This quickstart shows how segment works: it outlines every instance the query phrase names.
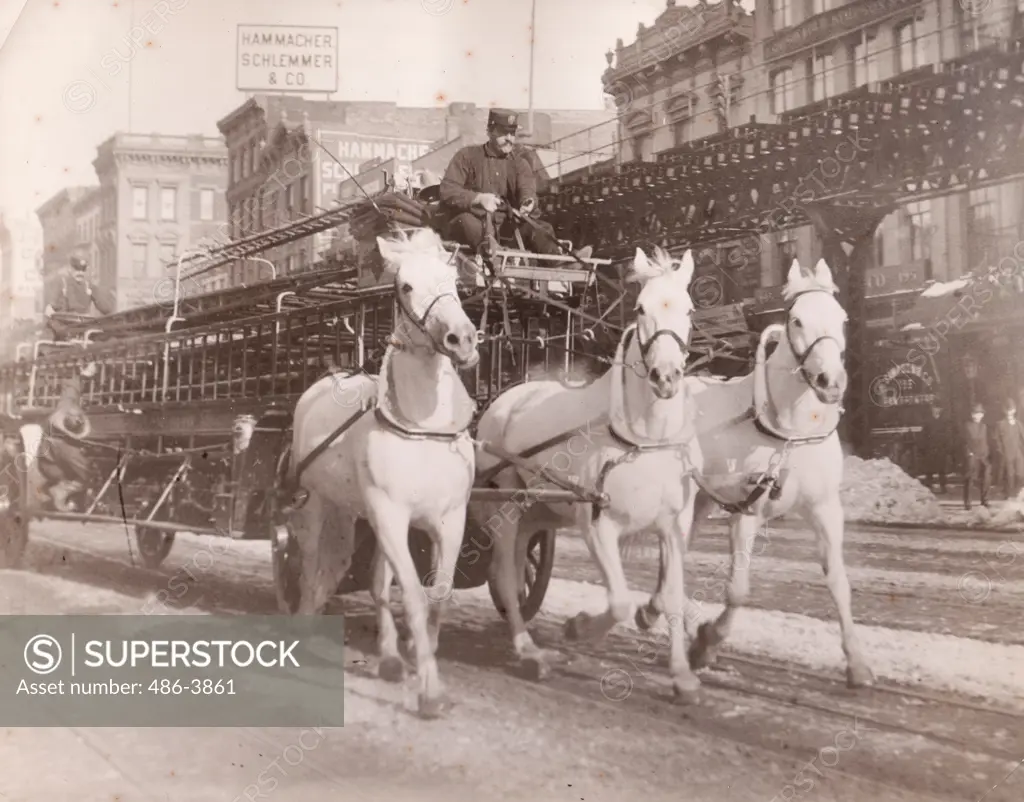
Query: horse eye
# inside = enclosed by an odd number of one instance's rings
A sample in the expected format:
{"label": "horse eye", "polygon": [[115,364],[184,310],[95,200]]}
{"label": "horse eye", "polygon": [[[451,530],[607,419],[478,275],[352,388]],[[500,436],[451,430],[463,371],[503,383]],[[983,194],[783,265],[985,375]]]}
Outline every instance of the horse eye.
{"label": "horse eye", "polygon": [[645,313],[644,308],[642,304],[638,303],[635,308],[636,313],[639,315],[644,315]]}
{"label": "horse eye", "polygon": [[802,323],[798,318],[794,318],[793,321],[794,325],[799,328],[802,327]]}
{"label": "horse eye", "polygon": [[407,294],[412,292],[412,288],[410,284],[408,283],[404,283],[401,287],[401,292],[402,292]]}

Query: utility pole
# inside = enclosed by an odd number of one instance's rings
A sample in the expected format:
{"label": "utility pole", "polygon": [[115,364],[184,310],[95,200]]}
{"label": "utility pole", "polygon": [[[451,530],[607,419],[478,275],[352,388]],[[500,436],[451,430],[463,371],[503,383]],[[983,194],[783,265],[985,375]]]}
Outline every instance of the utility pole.
{"label": "utility pole", "polygon": [[529,79],[529,90],[528,128],[531,138],[535,137],[534,124],[534,97],[533,93],[534,87],[534,52],[536,21],[536,0],[532,0],[531,5],[530,44]]}

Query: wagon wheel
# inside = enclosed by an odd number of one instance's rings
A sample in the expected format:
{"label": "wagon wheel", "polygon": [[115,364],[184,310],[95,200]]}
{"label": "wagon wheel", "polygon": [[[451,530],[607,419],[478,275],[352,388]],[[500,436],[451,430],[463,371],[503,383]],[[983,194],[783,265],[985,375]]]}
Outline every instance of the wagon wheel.
{"label": "wagon wheel", "polygon": [[[279,611],[287,616],[297,614],[301,597],[300,579],[301,575],[301,557],[297,538],[293,535],[280,509],[280,503],[276,492],[272,490],[266,496],[266,518],[271,544],[273,576],[276,597]],[[287,468],[290,448],[286,447],[278,460],[277,477],[277,486],[281,488]]]}
{"label": "wagon wheel", "polygon": [[169,554],[175,540],[175,533],[136,524],[135,531],[136,542],[141,560],[145,567],[153,569],[158,568]]}
{"label": "wagon wheel", "polygon": [[[535,533],[529,540],[522,587],[519,594],[520,611],[525,622],[529,622],[539,612],[551,578],[554,560],[556,532],[552,530],[542,530]],[[505,610],[492,583],[488,584],[492,600],[499,614],[505,618]]]}
{"label": "wagon wheel", "polygon": [[29,517],[26,504],[27,494],[27,478],[25,470],[18,465],[25,462],[20,436],[5,444],[0,452],[0,569],[16,569],[20,567],[29,540]]}
{"label": "wagon wheel", "polygon": [[[161,565],[170,552],[175,540],[175,533],[138,524],[135,527],[135,538],[140,558],[144,566],[151,569],[156,569]],[[149,514],[153,507],[153,503],[147,503],[141,510],[139,516],[140,518]]]}

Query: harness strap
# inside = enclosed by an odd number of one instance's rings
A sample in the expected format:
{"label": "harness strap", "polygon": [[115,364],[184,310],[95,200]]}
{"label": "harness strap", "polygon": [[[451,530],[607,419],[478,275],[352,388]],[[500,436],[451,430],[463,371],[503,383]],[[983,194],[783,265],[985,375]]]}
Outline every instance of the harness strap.
{"label": "harness strap", "polygon": [[357,414],[348,419],[338,427],[323,441],[314,448],[299,464],[296,468],[294,476],[294,484],[298,485],[302,475],[309,465],[329,447],[346,431],[365,415],[372,408],[368,406]]}
{"label": "harness strap", "polygon": [[[557,434],[521,452],[517,455],[520,460],[528,459],[554,446],[566,442],[578,432],[578,427]],[[483,484],[488,484],[503,470],[514,464],[509,458],[502,458],[500,462],[478,476],[477,481]],[[494,451],[489,451],[495,456],[502,456]],[[484,445],[485,450],[489,450],[492,446]],[[596,419],[593,423],[602,419]]]}
{"label": "harness strap", "polygon": [[[480,442],[480,446],[486,451],[505,460],[507,464],[536,473],[562,489],[572,493],[602,509],[607,506],[608,498],[602,493],[590,490],[577,483],[562,479],[542,466],[536,466],[525,462],[526,454],[514,455],[490,443]],[[482,483],[478,477],[477,484]]]}
{"label": "harness strap", "polygon": [[375,405],[375,417],[382,426],[410,439],[420,440],[425,439],[439,440],[446,442],[456,440],[465,435],[465,430],[453,432],[433,432],[425,430],[414,429],[404,426],[387,414],[379,405]]}
{"label": "harness strap", "polygon": [[765,493],[771,490],[771,498],[776,499],[781,492],[781,484],[779,480],[780,465],[776,465],[761,477],[750,494],[744,500],[737,502],[729,502],[721,497],[703,482],[698,472],[694,471],[690,474],[700,489],[727,512],[731,514],[745,514]]}

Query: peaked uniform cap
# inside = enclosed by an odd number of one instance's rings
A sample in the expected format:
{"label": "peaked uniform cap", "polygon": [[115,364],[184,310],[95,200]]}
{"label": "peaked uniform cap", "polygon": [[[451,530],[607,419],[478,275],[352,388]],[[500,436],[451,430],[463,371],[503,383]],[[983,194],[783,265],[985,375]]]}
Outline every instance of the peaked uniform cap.
{"label": "peaked uniform cap", "polygon": [[490,110],[488,117],[488,128],[498,128],[507,131],[516,131],[519,126],[519,113],[513,110],[498,108],[494,108]]}

